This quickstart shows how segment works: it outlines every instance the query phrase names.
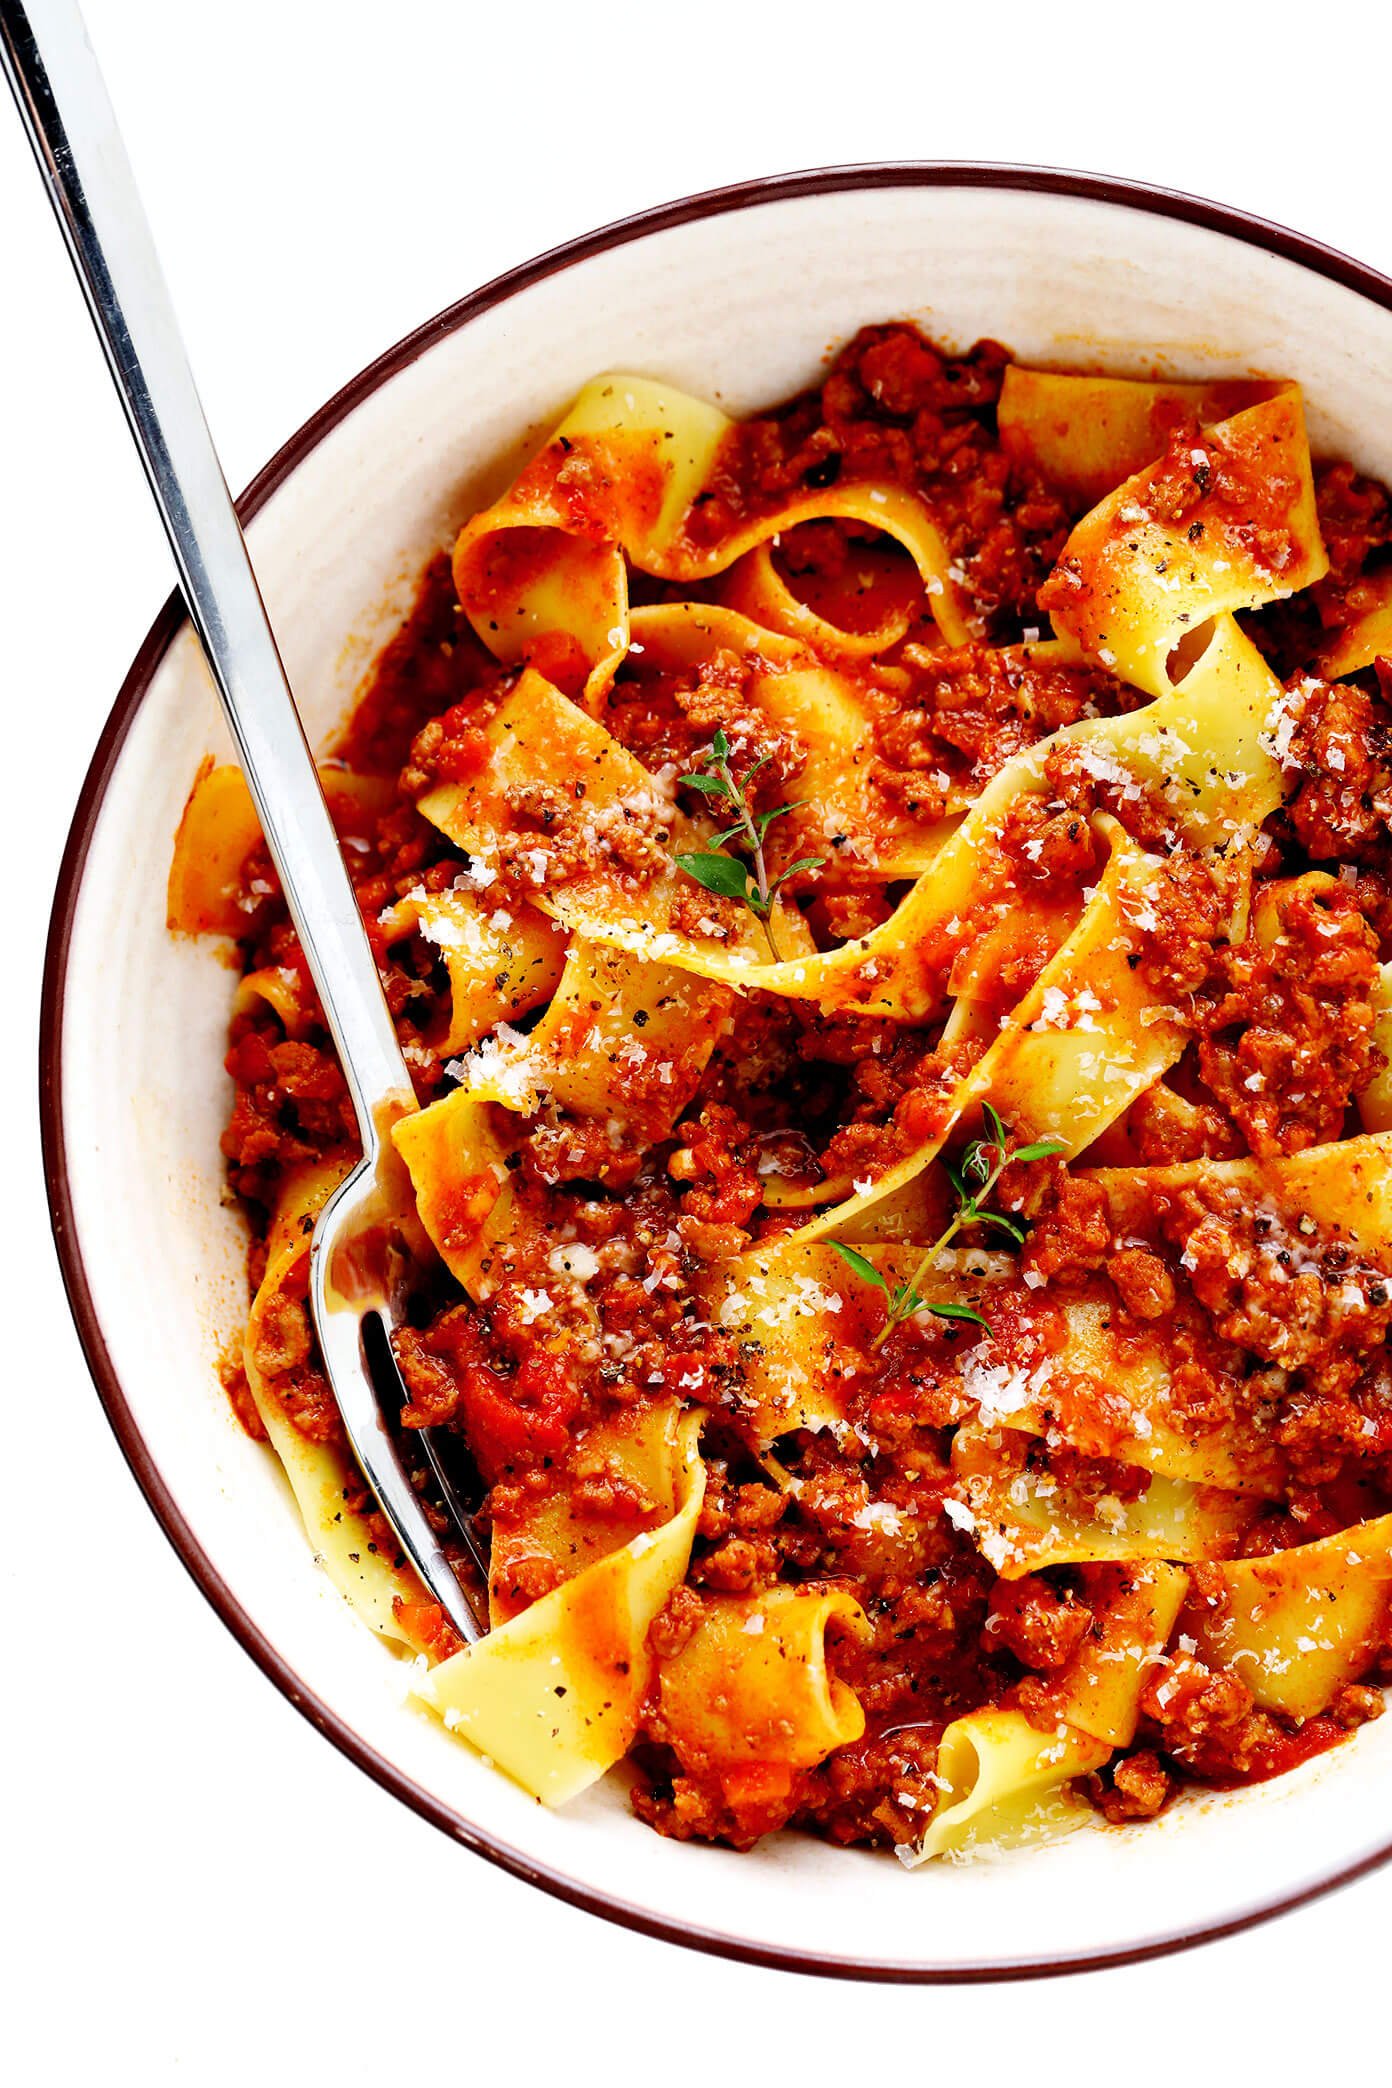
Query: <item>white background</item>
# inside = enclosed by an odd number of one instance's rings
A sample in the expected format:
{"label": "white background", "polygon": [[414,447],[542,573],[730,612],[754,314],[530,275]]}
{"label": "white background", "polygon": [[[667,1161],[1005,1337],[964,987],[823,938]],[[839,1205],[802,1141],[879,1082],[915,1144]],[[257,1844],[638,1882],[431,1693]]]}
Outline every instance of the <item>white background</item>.
{"label": "white background", "polygon": [[[0,107],[0,564],[10,960],[3,1037],[12,1180],[0,1202],[7,1280],[4,1807],[2,2057],[15,2083],[401,2081],[744,2081],[765,2061],[786,2078],[1034,2079],[1216,2080],[1221,2063],[1292,2079],[1324,2060],[1360,2059],[1386,2075],[1385,1976],[1392,1870],[1279,1922],[1177,1959],[1037,1985],[931,1991],[858,1989],[705,1959],[622,1932],[554,1903],[454,1848],[350,1767],[276,1695],[205,1608],[138,1496],[106,1430],[65,1312],[42,1201],[32,1066],[48,897],[85,763],[126,665],[171,583],[166,550],[16,122]],[[1385,128],[1369,85],[1385,75],[1392,37],[1381,9],[1338,0],[1299,13],[1237,5],[1008,4],[637,5],[476,7],[468,0],[88,0],[88,21],[124,123],[229,478],[238,486],[346,377],[431,312],[532,253],[638,207],[750,175],[835,161],[901,157],[1006,159],[1078,166],[1188,188],[1295,225],[1392,272]]]}

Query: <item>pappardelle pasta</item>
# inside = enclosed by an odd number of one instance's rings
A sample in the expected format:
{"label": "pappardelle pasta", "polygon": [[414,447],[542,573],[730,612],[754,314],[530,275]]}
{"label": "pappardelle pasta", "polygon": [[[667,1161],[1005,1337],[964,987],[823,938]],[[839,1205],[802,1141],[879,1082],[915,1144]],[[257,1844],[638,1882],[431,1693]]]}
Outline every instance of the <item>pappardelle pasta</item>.
{"label": "pappardelle pasta", "polygon": [[[251,1317],[228,1384],[239,1417],[280,1455],[316,1554],[372,1629],[415,1655],[421,1710],[550,1805],[626,1763],[637,1814],[664,1834],[746,1847],[786,1825],[921,1860],[991,1848],[1084,1819],[1147,1820],[1189,1782],[1226,1786],[1287,1771],[1380,1713],[1392,1644],[1392,686],[1392,515],[1385,491],[1340,462],[1311,464],[1299,389],[1280,380],[1147,381],[1022,369],[992,342],[955,356],[895,323],[857,335],[811,391],[741,422],[648,376],[590,382],[510,488],[428,570],[412,614],[379,659],[323,777],[420,1104],[394,1133],[437,1264],[397,1355],[409,1396],[400,1431],[437,1430],[482,1493],[490,1631],[466,1649],[402,1562],[349,1457],[304,1306],[312,1218],[356,1154],[344,1083],[238,771],[208,766],[193,786],[170,873],[171,928],[233,937],[239,952],[224,1155],[251,1222]],[[412,1474],[450,1541],[425,1458]]]}

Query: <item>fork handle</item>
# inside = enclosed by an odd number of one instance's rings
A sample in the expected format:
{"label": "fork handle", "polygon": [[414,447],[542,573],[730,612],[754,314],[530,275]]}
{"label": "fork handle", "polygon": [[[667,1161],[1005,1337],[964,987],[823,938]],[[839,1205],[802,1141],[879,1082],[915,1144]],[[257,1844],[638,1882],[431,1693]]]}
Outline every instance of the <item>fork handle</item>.
{"label": "fork handle", "polygon": [[368,940],[238,521],[197,393],[151,234],[110,102],[75,0],[39,0],[36,26],[23,0],[0,0],[0,55],[90,308],[174,554],[188,610],[206,653],[247,782],[347,1080],[365,1153],[375,1160],[389,1116],[415,1102]]}

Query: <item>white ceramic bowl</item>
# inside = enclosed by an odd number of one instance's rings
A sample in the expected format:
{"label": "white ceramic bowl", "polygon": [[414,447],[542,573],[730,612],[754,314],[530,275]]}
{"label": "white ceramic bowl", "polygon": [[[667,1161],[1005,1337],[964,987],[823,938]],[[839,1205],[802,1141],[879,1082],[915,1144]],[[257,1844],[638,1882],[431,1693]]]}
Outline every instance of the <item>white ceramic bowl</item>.
{"label": "white ceramic bowl", "polygon": [[[1229,1796],[1191,1796],[1144,1829],[1090,1831],[989,1863],[905,1872],[892,1859],[785,1834],[745,1856],[662,1840],[632,1819],[618,1779],[559,1814],[545,1811],[405,1704],[405,1671],[353,1618],[316,1567],[273,1460],[234,1426],[213,1367],[245,1310],[242,1229],[221,1201],[218,1138],[229,1096],[220,1068],[232,977],[213,951],[165,935],[164,887],[174,827],[201,756],[230,755],[198,649],[171,603],[148,638],[119,697],[84,789],[58,890],[46,993],[43,1050],[45,1130],[55,1231],[81,1336],[107,1413],[154,1511],[219,1614],[292,1701],[371,1774],[463,1843],[558,1893],[646,1930],[767,1963],[905,1980],[1018,1974],[1119,1960],[1212,1935],[1295,1902],[1384,1858],[1392,1847],[1392,1716],[1284,1780]],[[1299,237],[1198,201],[1100,180],[1015,169],[939,166],[835,170],[720,192],[619,224],[518,270],[430,322],[347,387],[290,442],[245,496],[251,546],[311,735],[325,735],[344,711],[366,662],[407,605],[417,573],[595,371],[617,366],[652,372],[744,414],[815,378],[824,353],[865,322],[906,315],[958,346],[993,334],[1027,361],[1102,365],[1119,373],[1282,374],[1306,386],[1314,442],[1392,480],[1392,283]]]}

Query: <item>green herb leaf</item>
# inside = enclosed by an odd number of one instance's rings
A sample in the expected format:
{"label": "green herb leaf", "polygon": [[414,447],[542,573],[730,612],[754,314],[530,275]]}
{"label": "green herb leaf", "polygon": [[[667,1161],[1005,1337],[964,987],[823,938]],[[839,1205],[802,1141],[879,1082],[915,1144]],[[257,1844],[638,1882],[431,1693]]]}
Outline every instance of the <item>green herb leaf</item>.
{"label": "green herb leaf", "polygon": [[[1027,1232],[1012,1216],[982,1208],[989,1193],[1012,1159],[1033,1159],[1064,1150],[1063,1141],[1050,1139],[1011,1151],[1009,1129],[991,1103],[983,1103],[983,1118],[989,1137],[973,1139],[964,1147],[958,1165],[944,1158],[942,1164],[957,1197],[957,1209],[935,1242],[922,1252],[910,1278],[894,1292],[886,1322],[874,1338],[871,1349],[878,1350],[903,1318],[926,1307],[916,1288],[962,1229],[980,1224],[996,1228],[1023,1246]],[[972,1306],[950,1302],[925,1304],[928,1311],[940,1318],[974,1323],[990,1332],[990,1322]]]}
{"label": "green herb leaf", "polygon": [[1066,1151],[1066,1142],[1059,1139],[1049,1139],[1021,1147],[1012,1152],[1010,1156],[1011,1162],[1026,1162],[1041,1158],[1050,1157]]}
{"label": "green herb leaf", "polygon": [[[773,894],[792,874],[821,867],[825,859],[808,857],[788,866],[777,878],[770,879],[764,851],[764,839],[772,822],[808,800],[799,800],[754,813],[749,800],[749,784],[774,758],[771,751],[757,758],[740,779],[729,768],[730,740],[723,727],[717,727],[701,771],[683,775],[680,782],[712,800],[722,797],[739,818],[706,842],[704,855],[689,853],[674,856],[675,866],[709,891],[741,901],[762,927],[772,961],[781,961],[782,955],[775,936],[771,903]],[[732,844],[745,858],[717,853]]]}
{"label": "green herb leaf", "polygon": [[775,820],[809,803],[809,799],[804,798],[780,804],[755,816],[754,823],[761,837],[766,833],[768,828]]}
{"label": "green herb leaf", "polygon": [[990,1101],[983,1103],[983,1115],[991,1135],[991,1141],[1003,1155],[1007,1141],[1007,1132],[1002,1120]]}
{"label": "green herb leaf", "polygon": [[786,866],[772,882],[770,889],[775,890],[787,880],[799,872],[819,868],[825,863],[825,858],[806,857],[797,860]]}
{"label": "green herb leaf", "polygon": [[829,1243],[836,1252],[859,1278],[888,1293],[889,1287],[885,1277],[865,1256],[853,1248],[842,1243],[833,1241]]}
{"label": "green herb leaf", "polygon": [[928,1310],[937,1317],[944,1319],[971,1322],[979,1325],[989,1333],[991,1327],[984,1316],[969,1306],[953,1302],[930,1303]]}
{"label": "green herb leaf", "polygon": [[727,855],[707,852],[680,854],[673,859],[677,867],[704,888],[720,896],[748,901],[750,890],[749,873],[744,864]]}

